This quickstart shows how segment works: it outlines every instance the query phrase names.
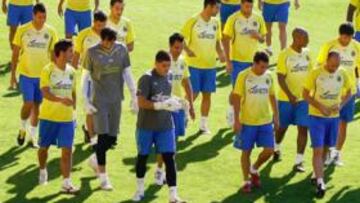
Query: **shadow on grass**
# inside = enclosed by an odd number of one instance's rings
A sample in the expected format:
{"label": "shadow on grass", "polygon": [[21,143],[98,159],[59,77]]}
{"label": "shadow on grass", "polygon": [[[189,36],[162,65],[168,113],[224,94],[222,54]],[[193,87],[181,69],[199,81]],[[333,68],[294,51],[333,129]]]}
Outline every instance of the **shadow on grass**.
{"label": "shadow on grass", "polygon": [[[277,178],[271,178],[271,172],[274,162],[270,162],[261,170],[262,188],[258,189],[254,189],[252,193],[248,194],[245,194],[240,190],[221,201],[214,201],[211,203],[240,203],[255,202],[262,198],[264,199],[264,202],[273,203],[283,202],[300,203],[314,203],[318,201],[314,196],[315,194],[315,187],[310,183],[311,173],[304,179],[298,182],[290,184],[289,183],[296,174],[296,172],[292,171],[285,175],[281,177]],[[326,182],[331,181],[331,176],[335,170],[333,166],[325,168],[325,178]],[[354,190],[348,198],[356,198]],[[327,190],[331,190],[332,188],[328,186]],[[333,197],[335,199],[334,202],[339,198]]]}
{"label": "shadow on grass", "polygon": [[351,189],[349,186],[345,186],[334,195],[333,196],[328,202],[329,203],[346,202],[350,203],[353,202],[358,202],[360,198],[360,188],[355,188]]}
{"label": "shadow on grass", "polygon": [[[39,170],[38,166],[36,162],[36,158],[34,156],[34,164],[31,164],[19,171],[18,171],[7,179],[6,183],[13,186],[12,188],[6,191],[9,194],[13,194],[14,196],[8,200],[4,200],[4,202],[11,203],[27,202],[30,201],[47,202],[61,195],[57,190],[56,193],[50,195],[43,198],[28,199],[26,196],[38,185],[38,178]],[[73,153],[73,171],[80,170],[82,169],[78,165],[82,162],[92,153],[88,150],[83,150],[83,144],[77,144]],[[50,181],[55,179],[62,175],[60,174],[59,166],[60,158],[56,158],[51,160],[47,164],[47,168],[49,176],[48,179]],[[81,178],[82,185],[81,183],[83,193],[81,193],[77,196],[71,198],[76,202],[80,202],[75,200],[80,200],[88,198],[92,192],[89,183],[92,178]],[[40,187],[46,187],[45,185]],[[59,187],[60,190],[60,184]]]}
{"label": "shadow on grass", "polygon": [[[141,199],[141,203],[147,203],[152,202],[156,199],[157,199],[156,193],[159,191],[160,191],[161,187],[162,186],[152,185],[148,187],[145,192],[145,197],[142,201]],[[121,203],[132,203],[135,201],[131,200],[126,200],[124,201],[119,202]]]}
{"label": "shadow on grass", "polygon": [[[216,135],[213,136],[212,139],[202,144],[196,146],[186,151],[182,151],[176,154],[176,160],[178,172],[184,170],[188,164],[193,163],[205,161],[214,158],[219,155],[219,151],[226,146],[232,142],[233,132],[229,129],[225,128],[219,130]],[[188,137],[186,140],[179,142],[178,151],[184,149],[192,144],[192,142],[200,136],[199,132]],[[135,173],[135,167],[136,157],[131,157],[129,158],[124,158],[122,162],[126,165],[130,165],[135,166],[129,170],[130,172]],[[150,156],[147,163],[155,163],[156,161],[155,156]],[[146,169],[149,169],[148,164]],[[208,135],[203,135],[206,136]]]}
{"label": "shadow on grass", "polygon": [[5,63],[7,64],[1,64],[0,67],[0,76],[4,75],[10,72],[11,70],[10,63]]}
{"label": "shadow on grass", "polygon": [[0,155],[1,164],[0,169],[0,171],[8,169],[18,164],[19,155],[23,153],[27,148],[25,147],[16,147],[14,146],[4,153]]}
{"label": "shadow on grass", "polygon": [[354,121],[355,121],[360,119],[360,100],[357,100],[356,104],[355,105],[355,111],[354,116],[355,114]]}
{"label": "shadow on grass", "polygon": [[14,90],[16,91],[11,91],[3,95],[2,97],[6,98],[10,98],[20,96],[21,94],[22,93],[18,90]]}

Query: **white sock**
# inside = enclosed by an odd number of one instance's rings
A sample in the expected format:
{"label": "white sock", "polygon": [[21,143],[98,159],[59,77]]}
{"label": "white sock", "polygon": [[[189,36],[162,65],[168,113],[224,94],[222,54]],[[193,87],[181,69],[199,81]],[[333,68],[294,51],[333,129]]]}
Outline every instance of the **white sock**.
{"label": "white sock", "polygon": [[100,181],[103,182],[107,180],[107,174],[105,173],[100,173],[99,176]]}
{"label": "white sock", "polygon": [[302,154],[298,154],[296,155],[295,164],[299,164],[303,162],[303,159],[304,155]]}
{"label": "white sock", "polygon": [[169,187],[169,193],[170,199],[174,199],[177,198],[178,194],[177,196],[177,187],[175,186],[171,186],[173,187]]}
{"label": "white sock", "polygon": [[137,181],[137,191],[142,192],[144,192],[144,178],[138,178]]}
{"label": "white sock", "polygon": [[159,172],[163,172],[163,169],[158,166],[157,167],[156,171]]}
{"label": "white sock", "polygon": [[43,175],[47,174],[47,169],[46,168],[44,169],[40,169],[40,174]]}
{"label": "white sock", "polygon": [[323,178],[317,178],[317,184],[325,185]]}
{"label": "white sock", "polygon": [[279,143],[278,145],[275,141],[274,150],[276,151],[280,151],[280,147],[281,149],[280,145]]}
{"label": "white sock", "polygon": [[250,173],[254,174],[258,174],[258,172],[254,167],[252,164],[250,168]]}
{"label": "white sock", "polygon": [[35,138],[37,133],[37,126],[31,126],[30,124],[29,129],[29,134],[31,138]]}
{"label": "white sock", "polygon": [[27,119],[23,120],[21,118],[20,130],[22,131],[26,131],[27,123]]}
{"label": "white sock", "polygon": [[208,117],[204,117],[202,116],[200,120],[200,126],[202,127],[206,127],[208,122]]}
{"label": "white sock", "polygon": [[93,146],[97,144],[97,137],[91,137],[90,140],[90,145]]}
{"label": "white sock", "polygon": [[71,185],[71,181],[70,178],[64,178],[63,181],[63,185],[66,186],[70,186]]}

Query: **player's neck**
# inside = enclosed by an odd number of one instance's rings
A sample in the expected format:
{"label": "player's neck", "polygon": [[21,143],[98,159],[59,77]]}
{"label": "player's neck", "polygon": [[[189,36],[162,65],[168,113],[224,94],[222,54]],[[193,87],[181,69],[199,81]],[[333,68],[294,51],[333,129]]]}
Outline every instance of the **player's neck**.
{"label": "player's neck", "polygon": [[114,15],[110,14],[110,18],[112,22],[116,24],[121,20],[121,16],[118,17]]}
{"label": "player's neck", "polygon": [[325,65],[324,70],[325,68],[325,71],[331,74],[335,73],[337,71],[335,70],[330,70],[328,67],[328,65]]}
{"label": "player's neck", "polygon": [[41,25],[34,23],[36,22],[32,22],[33,27],[37,30],[38,30],[38,31],[42,29],[44,25],[43,24],[39,24]]}
{"label": "player's neck", "polygon": [[240,10],[241,14],[246,18],[248,18],[253,14],[251,13],[244,13],[244,12]]}
{"label": "player's neck", "polygon": [[204,21],[208,22],[211,18],[211,14],[209,14],[209,13],[206,9],[204,10],[200,13],[200,15]]}
{"label": "player's neck", "polygon": [[56,58],[55,61],[56,66],[61,70],[65,70],[67,62],[65,59],[60,58]]}
{"label": "player's neck", "polygon": [[297,46],[294,44],[292,44],[291,47],[295,52],[300,53],[302,52],[302,47]]}
{"label": "player's neck", "polygon": [[173,53],[171,51],[169,52],[173,61],[177,61],[179,57],[180,56]]}

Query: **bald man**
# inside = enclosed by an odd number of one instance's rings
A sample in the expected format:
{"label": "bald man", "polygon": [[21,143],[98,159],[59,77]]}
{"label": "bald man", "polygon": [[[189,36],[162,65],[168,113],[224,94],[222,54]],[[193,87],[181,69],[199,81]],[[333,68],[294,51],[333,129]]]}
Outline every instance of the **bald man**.
{"label": "bald man", "polygon": [[309,40],[307,31],[301,28],[295,28],[292,33],[293,40],[292,45],[281,52],[278,59],[277,68],[278,82],[280,87],[279,89],[278,100],[280,120],[280,127],[276,132],[276,141],[274,159],[276,161],[280,160],[280,145],[289,126],[292,125],[296,125],[298,129],[297,148],[297,153],[295,161],[294,170],[300,172],[304,172],[305,170],[303,166],[303,157],[307,141],[308,121],[308,105],[302,96],[303,88],[301,83],[306,79],[308,72],[312,69],[312,65],[309,52],[307,48]]}

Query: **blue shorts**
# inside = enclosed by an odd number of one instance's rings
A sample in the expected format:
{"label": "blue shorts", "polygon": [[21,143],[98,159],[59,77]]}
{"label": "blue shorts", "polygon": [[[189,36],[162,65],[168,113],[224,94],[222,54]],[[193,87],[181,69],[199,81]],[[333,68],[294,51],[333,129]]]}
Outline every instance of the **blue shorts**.
{"label": "blue shorts", "polygon": [[239,5],[227,4],[222,3],[220,9],[220,15],[221,23],[224,25],[229,17],[234,13],[240,10],[240,3]]}
{"label": "blue shorts", "polygon": [[191,84],[192,84],[193,92],[197,94],[197,93],[201,92],[208,93],[212,93],[216,91],[216,69],[202,69],[191,67],[189,67]]}
{"label": "blue shorts", "polygon": [[40,136],[39,143],[40,147],[44,147],[44,148],[48,147],[52,145],[56,145],[61,148],[70,148],[73,146],[74,136],[74,122],[56,122],[45,120],[40,120],[39,129]]}
{"label": "blue shorts", "polygon": [[42,101],[42,94],[40,88],[40,79],[38,78],[32,78],[22,75],[20,75],[19,80],[20,91],[21,91],[23,97],[23,101],[26,102],[30,102],[41,103]]}
{"label": "blue shorts", "polygon": [[359,42],[360,42],[360,32],[358,31],[357,31],[354,36],[354,39]]}
{"label": "blue shorts", "polygon": [[243,71],[253,65],[251,64],[253,63],[245,62],[232,61],[233,69],[231,75],[231,81],[234,88],[236,81],[237,77],[239,74],[239,73]]}
{"label": "blue shorts", "polygon": [[174,121],[175,131],[175,136],[184,136],[185,134],[185,127],[186,117],[185,112],[184,110],[180,110],[176,112],[172,112],[172,116]]}
{"label": "blue shorts", "polygon": [[280,4],[274,4],[264,3],[263,10],[263,15],[265,22],[269,23],[278,22],[282,23],[286,23],[288,22],[289,14],[290,3],[288,2]]}
{"label": "blue shorts", "polygon": [[236,136],[234,143],[234,147],[241,150],[247,151],[253,149],[255,144],[259,147],[270,148],[274,148],[274,137],[273,128],[272,124],[265,124],[267,125],[255,126],[243,125],[242,128],[241,132]]}
{"label": "blue shorts", "polygon": [[308,127],[309,122],[308,109],[308,103],[305,101],[298,102],[296,105],[292,105],[290,102],[282,101],[278,101],[280,122],[280,127],[282,128],[286,128],[290,125],[294,125],[304,127]]}
{"label": "blue shorts", "polygon": [[338,134],[339,122],[339,118],[325,118],[313,116],[310,116],[309,121],[309,128],[312,146],[314,148],[325,147],[323,146],[332,147],[336,145],[336,143]]}
{"label": "blue shorts", "polygon": [[82,30],[91,26],[91,10],[87,11],[81,11],[83,12],[75,11],[70,9],[66,9],[64,16],[65,18],[65,30],[67,34],[75,34],[76,32],[76,25],[79,33]]}
{"label": "blue shorts", "polygon": [[340,120],[348,123],[352,121],[354,119],[355,109],[355,96],[352,96],[350,99],[343,107],[340,111]]}
{"label": "blue shorts", "polygon": [[7,23],[8,26],[17,26],[25,24],[31,21],[32,20],[33,12],[32,14],[33,5],[23,6],[21,6],[9,4],[8,6]]}
{"label": "blue shorts", "polygon": [[138,153],[141,155],[146,155],[150,154],[153,145],[155,145],[155,149],[157,154],[166,153],[175,153],[176,149],[175,129],[174,131],[174,129],[162,131],[156,131],[141,129],[137,129],[136,133],[136,137]]}

